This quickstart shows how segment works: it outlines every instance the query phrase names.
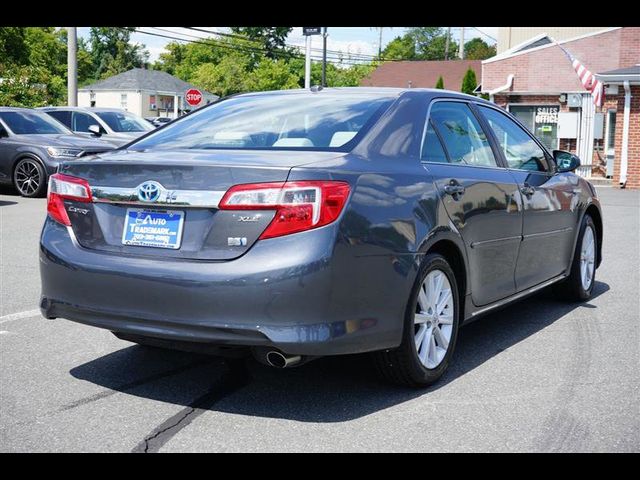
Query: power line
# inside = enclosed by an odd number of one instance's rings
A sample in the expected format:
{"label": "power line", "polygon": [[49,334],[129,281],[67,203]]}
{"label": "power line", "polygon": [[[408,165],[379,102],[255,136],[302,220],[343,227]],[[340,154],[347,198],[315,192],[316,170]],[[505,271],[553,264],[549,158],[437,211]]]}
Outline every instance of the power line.
{"label": "power line", "polygon": [[[224,36],[233,38],[240,39],[247,41],[248,39],[244,36],[225,33],[221,32],[213,31],[195,27],[181,27],[188,29],[210,34]],[[350,56],[355,57],[360,57],[360,58],[372,61],[377,59],[378,57],[374,55],[363,54],[359,53],[349,53]],[[327,53],[330,53],[338,55],[344,55],[344,52],[336,50],[327,49]],[[285,43],[285,46],[298,49],[303,47],[302,46],[293,44]],[[316,51],[320,52],[323,50],[320,48],[311,48],[312,51]],[[156,26],[151,28],[157,28]],[[178,34],[178,32],[172,32]]]}
{"label": "power line", "polygon": [[478,28],[476,27],[469,27],[474,29],[486,37],[494,41],[495,42],[497,42],[497,39],[493,37],[492,36],[487,34]]}
{"label": "power line", "polygon": [[[255,47],[248,45],[242,45],[223,43],[214,39],[201,37],[185,33],[168,30],[157,27],[146,27],[171,33],[174,35],[168,35],[152,32],[145,31],[135,28],[127,30],[142,34],[164,38],[187,43],[193,43],[232,50],[255,54],[261,54],[270,53],[277,57],[291,58],[292,57],[300,59],[305,57],[301,53],[297,53],[278,50],[270,51],[262,47]],[[337,51],[327,51],[330,52],[337,52],[332,54],[328,61],[335,64],[354,66],[370,63],[374,61],[383,62],[421,62],[426,61],[421,59],[413,59],[409,60],[401,59],[392,59],[386,58],[367,60],[357,57],[364,54],[349,53],[345,53]],[[320,54],[316,54],[311,57],[314,61],[319,62],[323,59]],[[233,35],[246,42],[252,41],[240,35]],[[177,37],[175,35],[187,36],[196,39],[193,40]],[[206,33],[216,34],[221,32],[202,31]],[[224,34],[224,36],[229,36],[232,34]],[[294,45],[293,48],[300,48]],[[125,27],[115,27],[123,29]]]}
{"label": "power line", "polygon": [[[148,27],[173,33],[175,36],[166,35],[153,32],[144,31],[139,29],[134,29],[135,32],[148,35],[189,43],[195,43],[210,46],[256,54],[264,54],[268,52],[266,49],[247,45],[233,45],[224,43],[211,39],[207,39],[184,33],[170,31],[156,27]],[[356,59],[344,58],[333,58],[328,60],[333,63],[337,63],[349,65],[360,65],[364,62]],[[271,52],[274,56],[285,57],[291,57],[302,58],[302,55],[290,52],[276,50]],[[176,37],[175,35],[189,36],[198,40],[190,40],[183,38]],[[314,56],[312,60],[320,61],[322,57]],[[245,37],[241,37],[243,40],[248,41]]]}

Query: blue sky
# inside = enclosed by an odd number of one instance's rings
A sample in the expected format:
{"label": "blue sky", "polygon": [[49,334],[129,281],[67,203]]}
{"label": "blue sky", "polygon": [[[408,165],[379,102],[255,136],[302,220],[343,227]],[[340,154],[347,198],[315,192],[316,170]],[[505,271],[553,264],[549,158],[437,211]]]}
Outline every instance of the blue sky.
{"label": "blue sky", "polygon": [[[338,51],[346,55],[351,54],[355,55],[370,56],[377,54],[379,34],[377,27],[328,27],[328,50]],[[134,33],[131,38],[133,42],[144,44],[149,52],[151,61],[156,60],[166,44],[172,40],[142,33]],[[190,40],[197,40],[193,37],[204,38],[208,37],[207,33],[187,29],[180,27],[136,27],[140,30]],[[475,37],[481,37],[490,44],[496,43],[489,37],[497,38],[498,27],[465,27],[465,41]],[[382,33],[382,41],[383,47],[396,36],[402,35],[405,27],[384,27]],[[304,46],[304,40],[301,27],[294,27],[288,38],[288,44]],[[322,49],[322,36],[312,36],[312,49]],[[229,27],[196,27],[215,32],[229,32]],[[78,27],[78,36],[87,37],[89,32],[89,27]],[[452,37],[457,40],[460,34],[460,27],[452,27]]]}

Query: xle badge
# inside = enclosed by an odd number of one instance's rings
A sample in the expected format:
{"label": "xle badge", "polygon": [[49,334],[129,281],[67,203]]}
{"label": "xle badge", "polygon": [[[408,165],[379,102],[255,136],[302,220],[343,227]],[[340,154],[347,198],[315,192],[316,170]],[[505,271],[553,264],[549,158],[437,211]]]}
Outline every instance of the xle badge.
{"label": "xle badge", "polygon": [[253,216],[239,216],[238,218],[238,222],[256,222],[260,219],[260,215],[255,215]]}

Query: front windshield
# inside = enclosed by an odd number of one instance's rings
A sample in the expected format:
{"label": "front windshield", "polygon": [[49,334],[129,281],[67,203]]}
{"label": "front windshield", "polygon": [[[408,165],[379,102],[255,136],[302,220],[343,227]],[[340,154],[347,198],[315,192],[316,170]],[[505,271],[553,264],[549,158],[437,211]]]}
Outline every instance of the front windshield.
{"label": "front windshield", "polygon": [[196,112],[129,146],[130,149],[139,150],[158,148],[203,149],[271,149],[294,148],[312,150],[340,150],[360,133],[365,131],[370,125],[393,101],[393,97],[367,93],[337,94],[333,92],[250,95],[230,98]]}
{"label": "front windshield", "polygon": [[94,112],[115,132],[143,132],[153,130],[153,127],[145,120],[130,113],[124,111],[120,112],[113,111],[107,111],[105,112]]}
{"label": "front windshield", "polygon": [[25,134],[71,134],[72,132],[67,129],[61,124],[46,114],[32,111],[8,111],[4,112],[0,112],[0,117],[14,134],[20,135]]}

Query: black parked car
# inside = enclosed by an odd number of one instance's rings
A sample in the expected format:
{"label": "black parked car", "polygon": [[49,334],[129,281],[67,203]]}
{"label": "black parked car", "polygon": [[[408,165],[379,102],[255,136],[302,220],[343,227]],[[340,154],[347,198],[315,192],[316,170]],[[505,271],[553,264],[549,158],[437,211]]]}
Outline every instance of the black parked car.
{"label": "black parked car", "polygon": [[371,352],[382,375],[398,383],[417,386],[429,385],[442,375],[452,358],[459,326],[554,283],[570,301],[589,299],[602,256],[602,213],[594,187],[573,173],[580,161],[568,152],[550,152],[509,113],[476,97],[441,90],[348,88],[279,91],[234,96],[201,109],[129,145],[127,150],[103,154],[93,160],[64,162],[52,180],[48,215],[41,237],[42,314],[48,318],[62,317],[113,331],[118,337],[139,343],[188,349],[201,345],[249,346],[258,360],[278,368],[299,365],[316,356]]}
{"label": "black parked car", "polygon": [[65,159],[72,159],[112,150],[113,146],[105,142],[78,136],[44,113],[24,108],[0,107],[0,184],[13,184],[22,196],[31,197],[41,196],[46,192],[48,176],[55,172],[60,162]]}

